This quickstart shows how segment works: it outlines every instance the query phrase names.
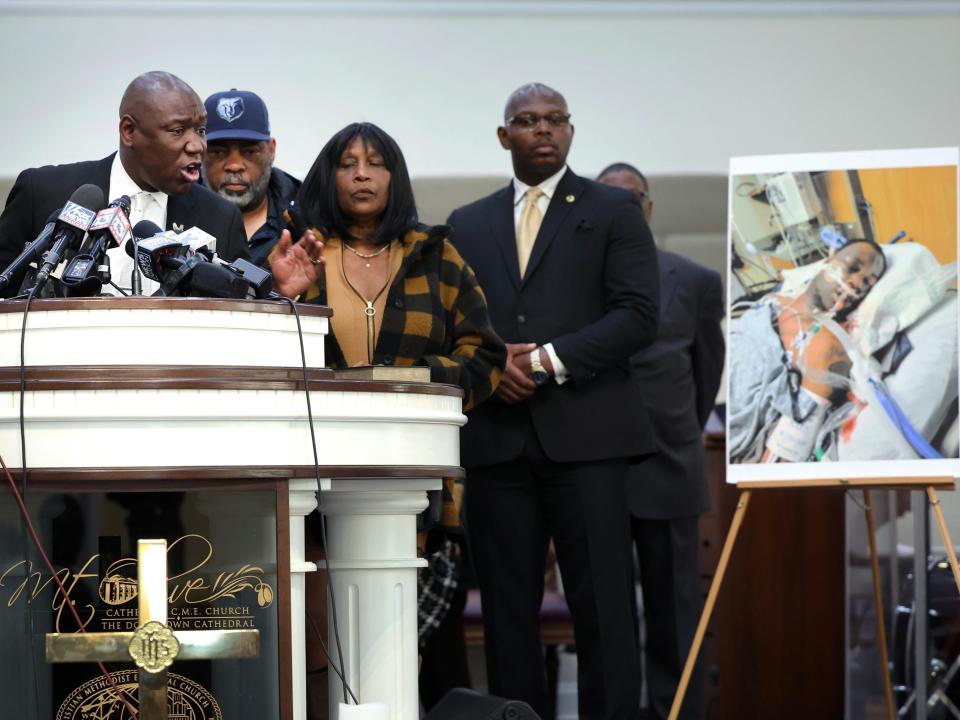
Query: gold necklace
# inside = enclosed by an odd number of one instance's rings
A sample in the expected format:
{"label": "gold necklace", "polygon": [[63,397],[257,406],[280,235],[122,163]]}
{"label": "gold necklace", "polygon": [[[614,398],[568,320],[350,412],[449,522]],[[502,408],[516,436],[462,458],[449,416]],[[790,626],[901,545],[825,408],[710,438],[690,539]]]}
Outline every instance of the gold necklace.
{"label": "gold necklace", "polygon": [[[378,250],[372,253],[363,253],[355,249],[344,241],[343,244],[348,250],[364,260],[369,260],[378,256],[388,249],[389,243],[384,245]],[[367,268],[371,267],[371,263],[367,262],[365,264]]]}
{"label": "gold necklace", "polygon": [[[343,261],[344,257],[342,251],[340,255],[342,276],[350,290],[365,304],[364,313],[366,318],[367,336],[368,364],[372,365],[375,352],[376,339],[375,324],[375,318],[377,311],[374,305],[390,284],[390,276],[389,272],[385,283],[372,299],[366,298],[351,282],[347,275]],[[377,256],[389,248],[389,243],[372,255]],[[344,242],[343,245],[357,253]],[[369,262],[366,267],[370,267]]]}

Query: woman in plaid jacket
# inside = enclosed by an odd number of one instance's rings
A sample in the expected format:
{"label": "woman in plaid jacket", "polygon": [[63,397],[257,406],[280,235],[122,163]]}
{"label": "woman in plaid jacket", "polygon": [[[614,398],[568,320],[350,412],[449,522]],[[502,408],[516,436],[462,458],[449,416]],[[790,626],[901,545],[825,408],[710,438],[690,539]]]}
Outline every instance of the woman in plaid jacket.
{"label": "woman in plaid jacket", "polygon": [[334,369],[358,365],[429,366],[432,381],[458,385],[465,391],[464,407],[467,411],[493,394],[506,359],[506,348],[490,324],[486,302],[473,272],[447,238],[448,226],[426,226],[419,222],[405,159],[393,138],[371,123],[353,123],[334,135],[319,153],[300,190],[299,207],[308,230],[296,245],[286,231],[269,258],[277,289],[286,296],[333,307],[332,332],[328,337],[327,362]]}
{"label": "woman in plaid jacket", "polygon": [[[326,359],[333,369],[357,365],[428,366],[432,381],[458,385],[463,389],[465,412],[493,394],[506,361],[506,348],[490,324],[486,302],[473,272],[447,238],[448,227],[420,225],[405,160],[395,141],[379,127],[368,123],[353,123],[334,135],[321,151],[301,187],[292,223],[301,239],[294,245],[290,231],[284,231],[269,260],[277,289],[286,296],[333,307],[332,332],[327,335]],[[427,549],[430,566],[419,574],[419,641],[428,661],[437,650],[427,643],[444,621],[453,629],[441,635],[460,639],[442,652],[444,667],[458,668],[442,684],[469,684],[461,630],[458,634],[466,591],[458,588],[459,544],[439,533],[432,533]],[[452,479],[446,479],[443,493],[444,525],[459,524],[459,495]],[[431,706],[436,699],[426,686],[424,701]],[[314,513],[307,518],[308,529],[318,525]]]}

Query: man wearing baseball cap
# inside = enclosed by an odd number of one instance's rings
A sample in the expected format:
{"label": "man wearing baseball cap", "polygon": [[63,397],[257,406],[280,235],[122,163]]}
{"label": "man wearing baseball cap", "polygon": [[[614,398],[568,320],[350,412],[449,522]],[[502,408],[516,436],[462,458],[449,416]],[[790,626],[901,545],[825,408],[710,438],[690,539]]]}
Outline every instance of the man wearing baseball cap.
{"label": "man wearing baseball cap", "polygon": [[270,251],[277,242],[284,227],[283,213],[295,200],[301,182],[273,165],[276,149],[276,139],[271,137],[267,107],[261,98],[253,92],[232,89],[210,95],[205,102],[207,114],[207,151],[203,161],[204,180],[213,191],[239,207],[242,212],[251,260],[258,265],[263,265]]}

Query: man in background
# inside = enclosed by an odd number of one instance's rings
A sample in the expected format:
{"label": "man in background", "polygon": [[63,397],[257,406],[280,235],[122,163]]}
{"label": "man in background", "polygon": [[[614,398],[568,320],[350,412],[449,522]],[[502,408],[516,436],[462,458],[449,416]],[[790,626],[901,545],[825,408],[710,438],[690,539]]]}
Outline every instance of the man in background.
{"label": "man in background", "polygon": [[[720,385],[724,359],[722,282],[719,274],[677,254],[657,249],[660,278],[660,320],[657,341],[631,358],[635,377],[641,388],[645,410],[652,422],[659,453],[631,467],[627,494],[642,586],[645,634],[645,670],[650,718],[666,720],[701,613],[698,516],[709,508],[702,433]],[[648,223],[652,217],[653,203],[645,176],[630,164],[616,163],[603,170],[597,181],[632,192],[640,201]],[[681,718],[704,718],[702,673],[698,665],[684,702]]]}
{"label": "man in background", "polygon": [[268,110],[262,99],[253,92],[232,90],[212,94],[206,99],[208,151],[203,162],[204,178],[209,187],[222,197],[237,206],[242,213],[251,262],[262,266],[285,226],[283,213],[295,200],[301,181],[273,166],[276,152],[276,139],[271,137]]}

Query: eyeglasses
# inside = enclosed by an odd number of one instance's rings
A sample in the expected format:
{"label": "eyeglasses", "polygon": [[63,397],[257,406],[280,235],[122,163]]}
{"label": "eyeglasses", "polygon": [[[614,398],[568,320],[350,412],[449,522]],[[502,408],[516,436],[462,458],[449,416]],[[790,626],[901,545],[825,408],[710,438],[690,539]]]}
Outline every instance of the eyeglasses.
{"label": "eyeglasses", "polygon": [[541,120],[545,121],[548,127],[555,129],[563,128],[569,125],[569,121],[572,116],[568,113],[554,112],[544,115],[540,115],[532,113],[521,113],[508,118],[506,122],[519,128],[525,130],[532,130],[539,126]]}

